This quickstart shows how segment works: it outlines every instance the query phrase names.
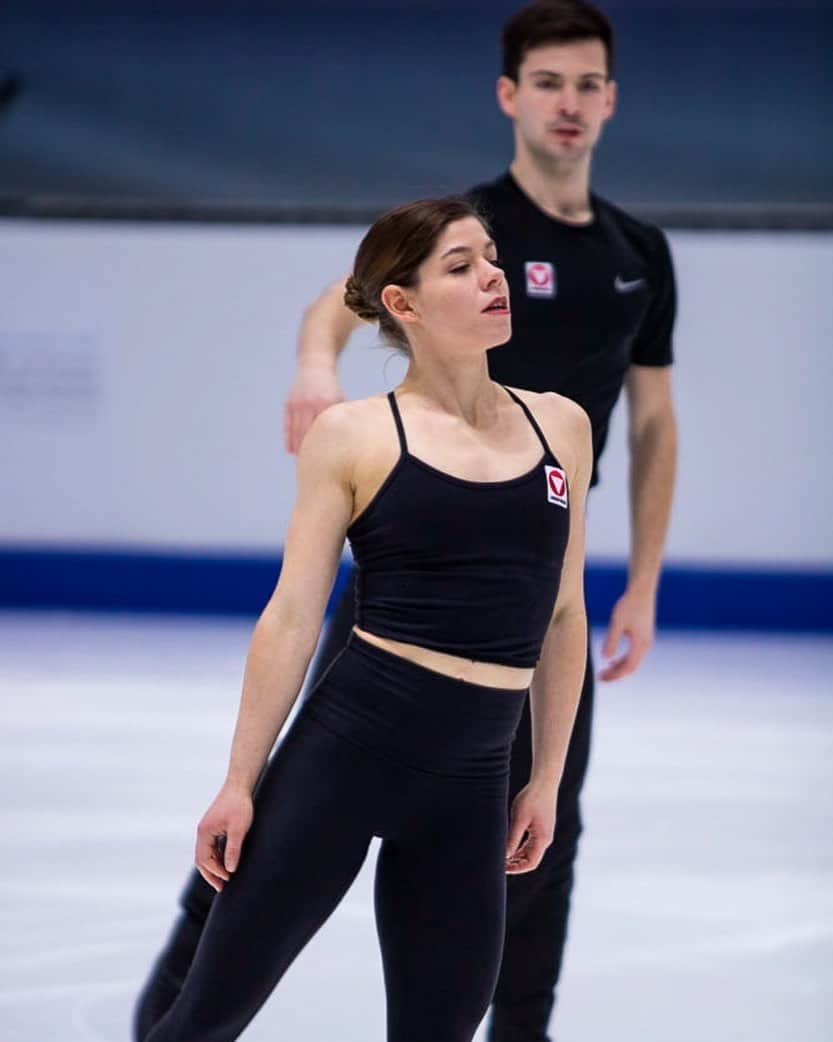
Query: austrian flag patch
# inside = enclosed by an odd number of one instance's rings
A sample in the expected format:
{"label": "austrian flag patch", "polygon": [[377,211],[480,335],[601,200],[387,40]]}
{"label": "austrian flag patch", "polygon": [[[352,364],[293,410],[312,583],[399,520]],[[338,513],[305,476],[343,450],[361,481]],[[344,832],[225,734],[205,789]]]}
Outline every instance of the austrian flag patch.
{"label": "austrian flag patch", "polygon": [[554,298],[556,294],[556,275],[554,266],[551,262],[527,261],[524,266],[525,270],[527,296],[534,297]]}
{"label": "austrian flag patch", "polygon": [[547,482],[547,497],[549,502],[566,508],[568,504],[567,484],[565,472],[561,469],[555,466],[545,465],[546,478]]}

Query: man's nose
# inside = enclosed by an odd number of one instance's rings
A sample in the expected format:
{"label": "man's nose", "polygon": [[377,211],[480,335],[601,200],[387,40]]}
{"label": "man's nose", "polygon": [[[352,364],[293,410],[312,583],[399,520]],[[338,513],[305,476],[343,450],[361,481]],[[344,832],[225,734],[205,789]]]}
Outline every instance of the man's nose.
{"label": "man's nose", "polygon": [[567,87],[563,88],[559,96],[559,113],[563,115],[574,117],[578,114],[579,108],[579,100],[577,91],[572,87]]}

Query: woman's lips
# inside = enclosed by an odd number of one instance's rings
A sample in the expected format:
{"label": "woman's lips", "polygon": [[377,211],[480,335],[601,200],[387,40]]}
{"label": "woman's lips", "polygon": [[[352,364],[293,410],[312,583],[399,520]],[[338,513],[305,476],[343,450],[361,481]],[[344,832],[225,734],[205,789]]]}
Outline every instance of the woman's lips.
{"label": "woman's lips", "polygon": [[505,297],[497,297],[485,308],[484,308],[482,313],[504,315],[509,313],[508,299]]}

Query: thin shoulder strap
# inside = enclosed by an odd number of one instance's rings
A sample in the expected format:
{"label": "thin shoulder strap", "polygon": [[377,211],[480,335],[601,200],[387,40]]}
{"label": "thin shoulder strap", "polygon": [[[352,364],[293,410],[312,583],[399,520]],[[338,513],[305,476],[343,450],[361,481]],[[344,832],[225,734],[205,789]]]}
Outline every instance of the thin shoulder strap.
{"label": "thin shoulder strap", "polygon": [[398,434],[401,451],[404,454],[408,452],[406,436],[401,416],[394,392],[390,391],[387,396],[392,411]]}
{"label": "thin shoulder strap", "polygon": [[545,452],[553,457],[552,451],[539,425],[535,419],[530,409],[524,401],[507,387],[502,385],[512,399],[518,403],[524,412],[530,424],[536,433],[542,445]]}

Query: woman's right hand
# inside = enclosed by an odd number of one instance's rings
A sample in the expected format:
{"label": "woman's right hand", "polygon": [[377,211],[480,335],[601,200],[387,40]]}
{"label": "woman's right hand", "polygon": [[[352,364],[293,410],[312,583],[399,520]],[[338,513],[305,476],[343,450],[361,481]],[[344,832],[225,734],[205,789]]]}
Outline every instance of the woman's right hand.
{"label": "woman's right hand", "polygon": [[344,397],[335,368],[329,364],[307,363],[300,366],[284,407],[284,429],[286,450],[291,454],[297,454],[304,436],[314,420],[324,409],[337,402],[343,401]]}
{"label": "woman's right hand", "polygon": [[195,862],[200,874],[219,893],[238,865],[243,842],[252,822],[254,813],[251,794],[247,789],[225,784],[198,825]]}

